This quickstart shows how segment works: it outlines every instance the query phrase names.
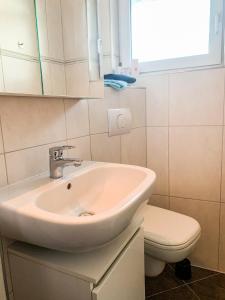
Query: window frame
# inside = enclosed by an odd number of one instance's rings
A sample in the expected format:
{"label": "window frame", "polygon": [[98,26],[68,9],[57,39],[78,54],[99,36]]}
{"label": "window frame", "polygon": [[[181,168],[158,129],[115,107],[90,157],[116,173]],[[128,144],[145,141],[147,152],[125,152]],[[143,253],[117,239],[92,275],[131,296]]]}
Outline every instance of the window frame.
{"label": "window frame", "polygon": [[[194,68],[214,66],[221,65],[223,62],[223,27],[224,22],[223,21],[224,17],[223,12],[223,0],[211,0],[211,9],[210,28],[209,45],[210,53],[201,55],[190,56],[178,58],[168,59],[155,61],[145,62],[140,62],[140,73],[146,73],[159,71],[165,71]],[[132,42],[131,19],[131,0],[119,0],[119,14],[120,34],[119,32],[120,40],[120,58],[121,62],[124,67],[128,67],[131,65],[132,57]]]}

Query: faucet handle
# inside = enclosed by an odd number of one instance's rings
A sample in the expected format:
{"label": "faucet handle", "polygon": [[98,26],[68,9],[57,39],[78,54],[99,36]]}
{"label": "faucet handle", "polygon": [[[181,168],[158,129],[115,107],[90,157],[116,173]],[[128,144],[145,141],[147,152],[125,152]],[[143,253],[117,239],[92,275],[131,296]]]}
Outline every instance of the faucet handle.
{"label": "faucet handle", "polygon": [[74,146],[64,145],[65,146],[61,146],[51,147],[49,150],[49,156],[56,160],[58,159],[62,159],[63,157],[63,151],[66,150],[72,149],[76,148]]}

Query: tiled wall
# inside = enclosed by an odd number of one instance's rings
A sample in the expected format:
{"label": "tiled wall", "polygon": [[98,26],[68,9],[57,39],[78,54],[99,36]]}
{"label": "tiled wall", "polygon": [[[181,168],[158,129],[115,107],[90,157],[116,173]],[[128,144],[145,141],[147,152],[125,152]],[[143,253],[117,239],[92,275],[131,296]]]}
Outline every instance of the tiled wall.
{"label": "tiled wall", "polygon": [[193,71],[173,74],[142,77],[139,81],[147,87],[147,166],[156,171],[158,176],[155,193],[151,200],[153,204],[187,214],[197,219],[202,227],[202,237],[192,258],[193,262],[199,265],[214,269],[218,269],[225,272],[225,171],[224,130],[224,69],[210,69],[212,70]]}
{"label": "tiled wall", "polygon": [[[86,160],[95,160],[127,163],[131,163],[146,166],[145,105],[145,89],[138,89],[131,88],[121,92],[116,92],[109,88],[106,88],[106,95],[104,100],[71,100],[12,97],[0,97],[0,110],[1,124],[0,145],[0,186],[11,184],[23,179],[42,172],[48,169],[48,149],[53,145],[71,144],[77,147],[69,152],[70,156],[79,157]],[[118,108],[120,107],[130,107],[133,115],[133,121],[132,130],[130,134],[122,136],[108,137],[107,108]],[[138,145],[143,145],[137,152],[136,150]]]}

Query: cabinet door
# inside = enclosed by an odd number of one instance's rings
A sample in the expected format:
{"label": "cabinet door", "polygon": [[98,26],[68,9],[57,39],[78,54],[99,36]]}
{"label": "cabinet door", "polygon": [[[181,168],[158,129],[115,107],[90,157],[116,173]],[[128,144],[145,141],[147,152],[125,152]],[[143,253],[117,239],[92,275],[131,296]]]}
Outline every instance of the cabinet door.
{"label": "cabinet door", "polygon": [[0,92],[3,92],[4,90],[4,85],[3,76],[2,61],[1,54],[0,56]]}
{"label": "cabinet door", "polygon": [[70,63],[66,64],[66,82],[67,96],[71,97],[84,98],[84,97],[88,98],[89,96],[89,76],[88,63],[89,62],[86,61],[82,62],[78,62]]}
{"label": "cabinet door", "polygon": [[59,0],[46,0],[46,7],[47,23],[48,45],[48,58],[55,60],[59,60],[64,61],[63,37],[62,21],[61,10],[61,1]]}
{"label": "cabinet door", "polygon": [[3,271],[2,266],[1,255],[0,257],[0,300],[6,300],[5,286],[4,284]]}
{"label": "cabinet door", "polygon": [[93,290],[93,300],[145,300],[144,273],[144,238],[143,231],[141,228],[139,231],[133,238],[127,247],[116,261],[108,273],[101,282],[100,285]]}
{"label": "cabinet door", "polygon": [[86,7],[86,0],[65,0],[61,1],[62,13],[63,35],[64,44],[65,62],[78,61],[83,61],[88,60],[88,54],[87,25],[87,21],[86,14],[87,16]]}
{"label": "cabinet door", "polygon": [[15,57],[2,56],[3,73],[4,79],[5,88],[5,92],[23,94],[29,94],[40,95],[42,91],[41,85],[40,70],[40,64],[36,61],[31,61],[23,59],[13,58]]}
{"label": "cabinet door", "polygon": [[37,58],[38,56],[37,38],[36,27],[35,12],[34,1],[28,0],[21,0],[17,1],[13,0],[0,0],[0,45],[2,49],[14,52],[31,56]]}
{"label": "cabinet door", "polygon": [[99,0],[86,0],[87,8],[87,14],[88,36],[88,48],[89,56],[88,60],[89,64],[89,92],[90,98],[104,98],[104,88],[102,68],[103,60],[102,46],[101,31],[101,19],[99,14],[100,10],[100,4]]}

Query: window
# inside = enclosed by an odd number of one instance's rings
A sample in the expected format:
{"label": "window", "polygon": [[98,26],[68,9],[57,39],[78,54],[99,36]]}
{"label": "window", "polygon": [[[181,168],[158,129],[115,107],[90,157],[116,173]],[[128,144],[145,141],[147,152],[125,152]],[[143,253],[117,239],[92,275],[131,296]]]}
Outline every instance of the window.
{"label": "window", "polygon": [[[221,64],[222,50],[222,0],[120,0],[122,4],[123,14],[120,13],[120,21],[129,32],[122,31],[121,39],[122,56],[127,55],[130,59],[139,59],[141,70],[143,72],[181,68]],[[121,20],[124,15],[125,4],[128,12],[128,20]],[[125,60],[127,65],[127,57]]]}

